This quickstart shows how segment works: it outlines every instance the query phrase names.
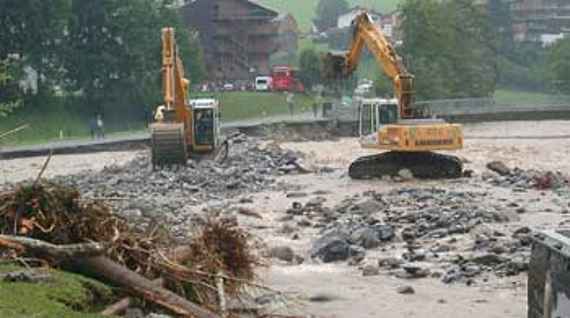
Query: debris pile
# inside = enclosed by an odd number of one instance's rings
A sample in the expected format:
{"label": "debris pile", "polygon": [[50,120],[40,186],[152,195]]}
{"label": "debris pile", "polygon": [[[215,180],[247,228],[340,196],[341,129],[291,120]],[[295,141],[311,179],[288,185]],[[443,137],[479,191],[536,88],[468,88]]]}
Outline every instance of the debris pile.
{"label": "debris pile", "polygon": [[516,230],[510,238],[501,232],[477,234],[471,249],[473,254],[456,254],[448,258],[450,265],[446,270],[441,279],[445,283],[461,283],[472,284],[475,277],[486,273],[493,273],[497,276],[513,276],[528,270],[531,241],[531,230],[527,227],[523,227]]}
{"label": "debris pile", "polygon": [[275,176],[285,174],[304,173],[309,171],[303,167],[301,155],[291,151],[286,151],[274,144],[262,145],[261,140],[241,135],[232,137],[232,144],[228,158],[222,163],[218,163],[212,160],[190,161],[186,166],[165,167],[153,171],[149,155],[142,154],[124,166],[111,166],[98,173],[83,173],[78,175],[57,177],[54,181],[77,188],[84,195],[88,197],[148,199],[162,208],[173,209],[168,204],[162,203],[160,199],[168,196],[168,202],[175,196],[182,205],[195,205],[212,199],[231,198],[242,194],[265,190],[275,183]]}
{"label": "debris pile", "polygon": [[396,276],[404,278],[417,278],[429,276],[429,271],[418,263],[426,262],[443,269],[446,273],[442,279],[446,283],[472,278],[485,272],[493,272],[499,275],[511,275],[525,270],[528,262],[526,255],[530,242],[529,233],[521,230],[514,238],[506,239],[499,233],[492,233],[485,237],[478,237],[471,249],[475,255],[499,255],[492,264],[480,263],[481,259],[457,252],[456,241],[470,233],[480,225],[507,222],[510,216],[516,214],[515,210],[509,212],[486,203],[488,193],[483,191],[457,191],[438,188],[402,188],[383,194],[372,191],[359,196],[350,197],[332,208],[322,206],[323,200],[312,199],[305,204],[295,203],[286,213],[307,218],[317,227],[321,228],[321,234],[313,243],[310,253],[313,258],[326,262],[350,260],[350,264],[359,264],[366,258],[367,250],[373,251],[378,248],[399,251],[396,258],[380,262],[380,267],[390,271],[397,269]]}
{"label": "debris pile", "polygon": [[[0,257],[7,259],[24,256],[42,260],[46,264],[71,271],[92,272],[100,279],[108,283],[120,286],[124,290],[168,311],[183,316],[218,317],[213,311],[223,312],[225,308],[221,305],[225,300],[240,296],[242,289],[254,280],[254,267],[259,264],[250,249],[246,233],[232,224],[218,220],[209,220],[198,234],[188,242],[176,242],[165,229],[151,228],[142,231],[135,229],[124,219],[115,215],[108,206],[96,201],[82,199],[78,190],[51,183],[40,183],[32,185],[24,185],[0,194]],[[163,283],[154,283],[158,279]],[[171,290],[161,286],[168,286]]]}
{"label": "debris pile", "polygon": [[327,127],[323,127],[318,124],[311,126],[305,126],[291,127],[284,123],[276,124],[263,126],[263,134],[261,135],[268,137],[277,142],[295,142],[318,141],[326,141],[335,140],[338,135],[338,128],[333,126]]}
{"label": "debris pile", "polygon": [[558,171],[557,172],[532,170],[525,170],[518,168],[510,169],[502,162],[495,161],[487,164],[488,169],[496,173],[497,174],[484,174],[483,179],[493,185],[518,189],[522,191],[529,189],[546,190],[552,189],[554,190],[569,186],[570,178],[566,175]]}

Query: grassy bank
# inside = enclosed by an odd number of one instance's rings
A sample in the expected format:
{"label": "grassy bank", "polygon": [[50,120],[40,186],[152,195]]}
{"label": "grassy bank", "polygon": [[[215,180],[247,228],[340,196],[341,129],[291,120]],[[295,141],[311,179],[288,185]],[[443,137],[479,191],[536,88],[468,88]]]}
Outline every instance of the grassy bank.
{"label": "grassy bank", "polygon": [[0,132],[4,132],[14,128],[22,124],[28,124],[29,128],[26,129],[1,140],[1,144],[14,144],[37,143],[43,142],[59,138],[60,136],[65,137],[74,136],[72,137],[87,136],[89,132],[86,124],[80,116],[72,114],[59,110],[53,112],[21,110],[17,112],[0,119]]}
{"label": "grassy bank", "polygon": [[570,96],[550,94],[548,94],[537,92],[530,92],[510,90],[498,89],[495,93],[494,97],[497,104],[506,105],[521,106],[519,107],[528,106],[539,106],[543,105],[545,106],[554,105],[562,103],[566,103],[570,102]]}
{"label": "grassy bank", "polygon": [[[0,282],[0,317],[49,317],[72,318],[88,317],[95,318],[104,317],[95,313],[103,309],[105,304],[110,303],[113,296],[110,288],[96,281],[74,274],[51,270],[46,270],[50,278],[45,282],[32,283],[22,282]],[[23,270],[26,268],[9,265],[1,265],[0,273],[4,273]]]}
{"label": "grassy bank", "polygon": [[[286,100],[285,94],[281,93],[236,92],[222,93],[218,95],[222,106],[222,117],[224,122],[230,122],[264,117],[269,116],[285,114],[289,112]],[[313,99],[306,95],[298,94],[295,98],[295,112],[310,111]]]}
{"label": "grassy bank", "polygon": [[[28,124],[30,127],[0,140],[0,145],[16,145],[35,144],[62,139],[75,139],[90,138],[89,117],[75,114],[59,109],[52,112],[44,110],[40,111],[20,111],[4,118],[0,118],[0,133],[8,131],[23,124]],[[113,120],[111,121],[106,121],[106,135],[112,135],[127,131],[134,131],[144,129],[144,123],[135,121],[125,121]]]}

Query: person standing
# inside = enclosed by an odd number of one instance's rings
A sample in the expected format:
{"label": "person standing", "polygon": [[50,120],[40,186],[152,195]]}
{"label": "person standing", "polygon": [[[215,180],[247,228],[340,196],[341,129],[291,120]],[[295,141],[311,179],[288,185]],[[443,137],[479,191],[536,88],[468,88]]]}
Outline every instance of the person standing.
{"label": "person standing", "polygon": [[94,114],[89,121],[89,127],[91,138],[91,139],[95,139],[97,136],[97,115]]}
{"label": "person standing", "polygon": [[290,92],[287,92],[286,102],[287,102],[290,114],[292,117],[294,114],[294,94]]}
{"label": "person standing", "polygon": [[96,126],[97,124],[97,137],[103,139],[105,138],[104,129],[104,123],[101,114],[98,114],[97,117]]}
{"label": "person standing", "polygon": [[319,107],[322,103],[322,98],[321,93],[317,93],[317,94],[314,100],[313,105],[313,113],[315,118],[319,117],[318,116],[318,111]]}

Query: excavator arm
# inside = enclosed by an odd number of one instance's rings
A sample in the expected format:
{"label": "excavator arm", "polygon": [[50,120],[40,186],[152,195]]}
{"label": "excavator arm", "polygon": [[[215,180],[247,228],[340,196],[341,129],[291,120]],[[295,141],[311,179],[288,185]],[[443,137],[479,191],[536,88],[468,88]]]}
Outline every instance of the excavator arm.
{"label": "excavator arm", "polygon": [[344,79],[350,76],[355,70],[359,64],[362,51],[365,46],[369,49],[384,72],[392,81],[394,86],[394,90],[399,102],[400,113],[402,118],[412,118],[412,106],[414,96],[413,87],[414,77],[407,71],[400,58],[393,47],[388,41],[381,30],[373,22],[367,12],[356,17],[353,23],[354,28],[352,41],[348,51],[339,54],[329,53],[325,56],[324,63],[324,69],[325,77],[332,79]]}
{"label": "excavator arm", "polygon": [[192,129],[188,129],[192,119],[192,112],[188,110],[187,103],[189,96],[188,92],[190,84],[189,80],[185,78],[184,67],[181,59],[178,54],[178,50],[175,38],[175,33],[173,28],[164,28],[162,31],[162,69],[163,91],[164,104],[167,111],[175,112],[174,121],[180,123],[186,124],[187,140],[192,140]]}
{"label": "excavator arm", "polygon": [[175,33],[173,28],[164,28],[162,31],[162,89],[164,104],[157,108],[155,118],[158,121],[151,126],[151,138],[152,162],[154,167],[162,165],[173,164],[185,164],[188,156],[189,145],[193,142],[193,131],[192,126],[193,116],[192,112],[187,105],[188,101],[189,82],[184,76],[184,68],[181,60],[178,54],[178,50],[175,39]]}

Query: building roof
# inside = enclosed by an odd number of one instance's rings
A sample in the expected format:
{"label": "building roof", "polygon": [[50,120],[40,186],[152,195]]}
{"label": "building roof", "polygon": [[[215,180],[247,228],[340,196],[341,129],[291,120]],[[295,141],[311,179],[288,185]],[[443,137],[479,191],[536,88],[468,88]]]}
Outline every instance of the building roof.
{"label": "building roof", "polygon": [[288,13],[282,13],[277,16],[277,17],[273,18],[272,22],[277,23],[282,27],[288,28],[292,31],[296,32],[296,33],[300,32],[299,29],[298,24],[294,16]]}
{"label": "building roof", "polygon": [[377,10],[372,9],[357,5],[351,8],[347,11],[342,14],[343,15],[351,13],[355,11],[362,10],[366,11],[367,13],[376,15],[380,15],[382,14],[376,11]]}
{"label": "building roof", "polygon": [[[279,13],[278,11],[268,7],[268,6],[260,4],[259,2],[256,2],[248,0],[235,0],[237,1],[264,11],[270,16],[272,17],[276,17],[280,14]],[[195,6],[200,1],[194,0],[196,1],[186,2],[183,6],[182,4],[182,8],[191,8]]]}
{"label": "building roof", "polygon": [[278,16],[279,14],[280,13],[276,10],[264,4],[262,4],[257,1],[243,0],[238,0],[247,3],[256,7],[263,10],[268,11],[271,15]]}

